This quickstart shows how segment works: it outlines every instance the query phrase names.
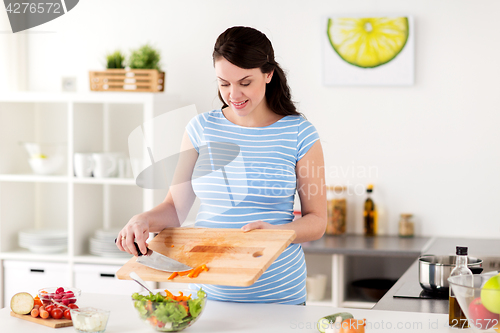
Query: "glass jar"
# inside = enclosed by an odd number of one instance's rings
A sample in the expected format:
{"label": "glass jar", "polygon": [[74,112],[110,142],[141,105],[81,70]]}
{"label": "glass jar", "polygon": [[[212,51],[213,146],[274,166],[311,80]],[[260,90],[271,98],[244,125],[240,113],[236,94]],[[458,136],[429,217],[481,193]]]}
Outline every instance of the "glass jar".
{"label": "glass jar", "polygon": [[413,215],[411,214],[402,214],[400,215],[399,228],[399,236],[402,237],[408,238],[414,236],[414,223],[410,220]]}
{"label": "glass jar", "polygon": [[328,186],[327,189],[328,190],[327,197],[327,205],[328,213],[326,231],[325,233],[328,235],[343,235],[346,231],[346,201],[345,194],[346,186]]}

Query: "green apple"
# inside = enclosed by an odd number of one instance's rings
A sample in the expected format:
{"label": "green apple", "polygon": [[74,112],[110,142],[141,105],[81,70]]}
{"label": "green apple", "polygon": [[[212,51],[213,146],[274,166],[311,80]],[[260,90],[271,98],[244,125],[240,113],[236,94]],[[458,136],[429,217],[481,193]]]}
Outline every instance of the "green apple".
{"label": "green apple", "polygon": [[481,300],[485,308],[491,312],[495,313],[500,314],[500,275],[497,275],[490,278],[484,285],[481,290]]}

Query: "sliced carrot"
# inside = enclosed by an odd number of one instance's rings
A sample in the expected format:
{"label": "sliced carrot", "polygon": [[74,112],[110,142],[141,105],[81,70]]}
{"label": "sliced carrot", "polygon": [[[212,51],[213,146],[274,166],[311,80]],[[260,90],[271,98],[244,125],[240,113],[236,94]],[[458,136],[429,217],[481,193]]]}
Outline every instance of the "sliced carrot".
{"label": "sliced carrot", "polygon": [[164,290],[166,294],[167,299],[168,298],[172,298],[173,300],[174,296],[171,292],[166,289]]}
{"label": "sliced carrot", "polygon": [[196,267],[189,275],[188,273],[188,277],[192,278],[197,277],[202,270],[203,269],[202,267],[203,265]]}
{"label": "sliced carrot", "polygon": [[179,277],[180,276],[184,276],[187,275],[192,271],[194,270],[192,269],[187,271],[182,272],[178,272]]}
{"label": "sliced carrot", "polygon": [[172,243],[171,247],[173,248],[174,246]]}
{"label": "sliced carrot", "polygon": [[202,271],[207,271],[210,269],[205,265],[207,264],[203,264],[201,265],[196,267],[190,270],[181,272],[173,272],[168,279],[170,280],[176,277],[177,276],[183,276],[187,275],[190,278],[194,278],[198,276]]}
{"label": "sliced carrot", "polygon": [[182,302],[180,301],[186,301],[190,299],[191,299],[191,294],[188,296],[184,296],[183,292],[181,291],[179,291],[179,295],[177,296],[174,295],[169,291],[165,289],[166,297],[176,301]]}
{"label": "sliced carrot", "polygon": [[182,298],[183,294],[183,292],[181,291],[179,291],[179,296],[176,296],[172,295],[172,299],[176,301],[179,301],[179,298]]}

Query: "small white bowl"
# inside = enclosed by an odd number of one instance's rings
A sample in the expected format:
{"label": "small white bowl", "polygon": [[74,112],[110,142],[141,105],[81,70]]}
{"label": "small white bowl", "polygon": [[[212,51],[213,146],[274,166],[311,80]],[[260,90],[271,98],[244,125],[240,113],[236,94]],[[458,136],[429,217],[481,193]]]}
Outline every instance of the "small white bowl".
{"label": "small white bowl", "polygon": [[31,168],[35,174],[44,175],[56,174],[60,172],[65,160],[65,144],[58,143],[50,144],[46,143],[24,142],[19,143],[24,147],[29,157],[28,161]]}
{"label": "small white bowl", "polygon": [[29,163],[31,168],[35,174],[44,175],[48,175],[55,174],[59,172],[64,163],[64,156],[53,156],[55,157],[39,158],[30,158]]}
{"label": "small white bowl", "polygon": [[89,307],[83,307],[85,308],[71,309],[70,311],[73,324],[76,331],[82,333],[103,333],[106,329],[110,313],[110,311]]}

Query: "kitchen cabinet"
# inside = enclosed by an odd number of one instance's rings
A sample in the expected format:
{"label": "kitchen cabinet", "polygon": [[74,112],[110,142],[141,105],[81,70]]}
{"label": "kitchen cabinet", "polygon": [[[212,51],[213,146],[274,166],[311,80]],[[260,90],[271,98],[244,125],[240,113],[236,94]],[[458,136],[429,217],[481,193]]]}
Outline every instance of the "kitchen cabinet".
{"label": "kitchen cabinet", "polygon": [[4,305],[8,305],[12,296],[18,292],[24,291],[36,296],[39,289],[54,286],[66,286],[70,285],[70,276],[69,265],[66,263],[57,263],[33,261],[24,261],[6,260],[3,262],[4,276]]}
{"label": "kitchen cabinet", "polygon": [[[106,265],[84,264],[74,264],[74,286],[89,293],[111,294],[120,295],[130,295],[135,292],[139,292],[143,290],[137,283],[131,280],[118,280],[115,274],[121,266],[117,265]],[[156,283],[146,282],[148,284],[148,288],[156,288]]]}
{"label": "kitchen cabinet", "polygon": [[306,258],[308,275],[325,274],[327,278],[327,285],[325,293],[325,299],[321,301],[307,301],[307,305],[319,305],[339,307],[364,308],[372,308],[376,302],[367,300],[356,290],[351,286],[352,282],[359,279],[378,278],[387,278],[396,280],[403,275],[420,254],[424,252],[432,243],[433,239],[426,237],[402,238],[395,236],[384,236],[366,237],[361,235],[325,236],[318,240],[302,244]]}
{"label": "kitchen cabinet", "polygon": [[[122,152],[128,157],[128,136],[134,129],[158,115],[184,106],[176,96],[164,94],[142,93],[50,93],[20,92],[0,96],[0,261],[43,262],[65,265],[68,279],[64,285],[74,285],[76,276],[86,267],[91,271],[92,265],[109,265],[122,266],[128,258],[114,258],[94,256],[89,253],[89,239],[97,229],[108,229],[122,227],[133,215],[152,208],[164,199],[167,190],[150,190],[138,188],[133,178],[78,178],[74,176],[73,155],[77,152]],[[63,143],[66,160],[58,175],[37,175],[32,172],[28,162],[28,154],[19,142]],[[48,254],[33,253],[18,246],[18,234],[22,229],[52,228],[63,229],[68,231],[67,252]],[[3,286],[8,282],[9,269],[1,265],[7,275],[2,282]],[[42,287],[58,284],[55,280]],[[0,294],[0,302],[8,296]],[[184,130],[179,125],[179,132]],[[0,292],[7,289],[0,287]],[[82,264],[90,266],[76,266]]]}

